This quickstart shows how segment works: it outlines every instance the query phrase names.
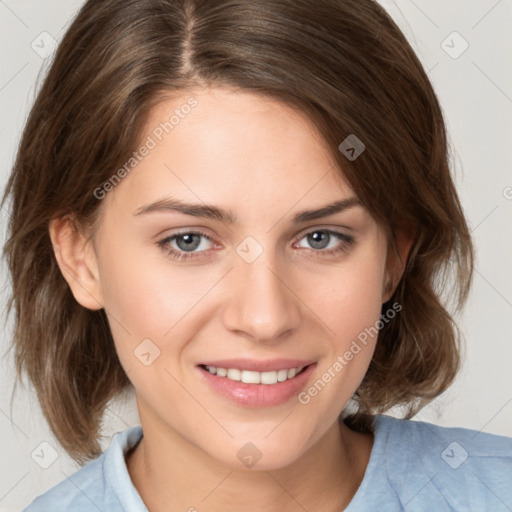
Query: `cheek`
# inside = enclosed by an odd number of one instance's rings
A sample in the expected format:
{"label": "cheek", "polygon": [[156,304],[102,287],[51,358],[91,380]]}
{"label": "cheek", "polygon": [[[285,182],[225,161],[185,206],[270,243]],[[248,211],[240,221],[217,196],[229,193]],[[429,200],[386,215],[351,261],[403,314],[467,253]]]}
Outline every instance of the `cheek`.
{"label": "cheek", "polygon": [[133,365],[133,356],[141,342],[148,339],[161,349],[173,349],[169,351],[176,355],[201,327],[201,320],[198,315],[207,303],[204,299],[219,279],[218,274],[205,266],[200,269],[189,267],[179,268],[171,263],[158,247],[149,247],[135,243],[131,245],[128,239],[117,233],[105,240],[102,246],[100,273],[103,300],[118,353],[125,369]]}
{"label": "cheek", "polygon": [[322,357],[315,380],[297,396],[299,403],[305,407],[313,417],[328,417],[328,421],[333,421],[354,394],[365,375],[373,355],[378,335],[377,325],[380,317],[382,305],[382,287],[384,276],[385,260],[377,255],[385,253],[376,247],[365,256],[362,254],[335,273],[331,273],[331,281],[321,279],[315,287],[308,288],[311,307],[324,324],[328,339],[322,346]]}
{"label": "cheek", "polygon": [[339,401],[339,405],[343,406],[357,388],[365,374],[374,352],[378,334],[377,324],[381,315],[383,282],[385,275],[385,247],[381,242],[363,249],[352,259],[347,260],[346,265],[341,265],[338,272],[331,272],[331,282],[324,281],[324,285],[313,294],[314,287],[311,287],[311,303],[326,327],[329,338],[329,345],[319,373],[325,376],[324,382],[334,382],[334,386],[329,386],[333,401]]}
{"label": "cheek", "polygon": [[378,319],[381,312],[385,262],[384,256],[378,257],[383,253],[378,247],[374,250],[359,255],[340,267],[336,272],[330,272],[323,281],[323,286],[310,286],[308,295],[317,315],[323,320],[331,335],[338,351],[342,350],[366,328],[373,325]]}

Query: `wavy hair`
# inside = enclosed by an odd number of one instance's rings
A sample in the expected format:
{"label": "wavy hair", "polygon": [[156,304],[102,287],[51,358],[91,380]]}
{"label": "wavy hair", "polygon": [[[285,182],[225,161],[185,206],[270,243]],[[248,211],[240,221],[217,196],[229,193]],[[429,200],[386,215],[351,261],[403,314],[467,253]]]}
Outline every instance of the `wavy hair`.
{"label": "wavy hair", "polygon": [[[80,222],[89,223],[97,216],[100,204],[94,193],[132,154],[150,110],[166,92],[183,91],[195,86],[225,85],[278,100],[306,114],[327,143],[340,170],[364,205],[385,230],[392,251],[398,230],[405,227],[415,234],[404,272],[389,302],[383,305],[383,312],[397,301],[403,309],[382,327],[371,364],[354,397],[356,408],[344,421],[361,431],[370,428],[367,419],[396,405],[405,406],[408,418],[451,385],[460,364],[460,334],[441,295],[451,289],[456,311],[463,305],[468,293],[473,267],[473,249],[469,230],[451,175],[446,130],[440,105],[425,71],[404,35],[383,8],[372,0],[89,0],[83,5],[62,40],[42,84],[26,124],[3,200],[10,200],[9,236],[5,249],[13,284],[10,310],[14,315],[14,350],[18,379],[26,374],[33,385],[49,425],[66,451],[80,463],[101,454],[99,441],[105,405],[131,384],[117,357],[105,312],[87,310],[76,302],[57,265],[48,231],[49,220],[70,213]],[[354,134],[365,144],[365,152],[351,162],[337,148],[349,134]]]}

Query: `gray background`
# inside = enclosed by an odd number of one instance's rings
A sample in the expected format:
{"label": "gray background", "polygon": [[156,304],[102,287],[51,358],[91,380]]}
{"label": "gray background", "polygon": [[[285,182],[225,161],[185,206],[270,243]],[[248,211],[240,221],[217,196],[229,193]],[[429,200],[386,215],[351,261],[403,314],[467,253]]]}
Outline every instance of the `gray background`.
{"label": "gray background", "polygon": [[[512,320],[512,175],[510,168],[512,145],[512,43],[512,0],[417,0],[381,1],[405,32],[428,72],[443,106],[453,147],[453,164],[460,195],[472,229],[477,249],[477,262],[474,284],[468,305],[459,322],[466,338],[466,351],[464,367],[453,387],[415,418],[447,426],[459,426],[512,436],[512,345],[510,337]],[[81,0],[56,1],[0,0],[0,38],[1,42],[0,107],[1,132],[0,177],[3,188],[12,163],[19,137],[36,89],[37,79],[51,49],[51,38],[59,41],[71,18],[81,4]],[[0,491],[0,512],[20,510],[34,497],[72,473],[79,467],[68,458],[48,430],[34,395],[30,390],[20,386],[11,404],[14,377],[12,355],[8,350],[10,333],[8,324],[2,336],[0,416],[1,446]],[[107,446],[109,436],[138,422],[132,398],[128,397],[107,410],[105,432]],[[6,305],[9,289],[5,266],[2,262],[1,304]],[[2,210],[0,228],[4,239],[7,213]]]}

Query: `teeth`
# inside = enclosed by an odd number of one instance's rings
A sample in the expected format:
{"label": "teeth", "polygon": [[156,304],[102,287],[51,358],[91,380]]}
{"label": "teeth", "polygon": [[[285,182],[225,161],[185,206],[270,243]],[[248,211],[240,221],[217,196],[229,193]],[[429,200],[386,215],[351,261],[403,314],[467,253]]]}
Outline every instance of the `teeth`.
{"label": "teeth", "polygon": [[248,384],[262,384],[271,385],[279,382],[283,382],[296,376],[305,367],[300,367],[288,369],[283,369],[276,371],[261,372],[245,370],[233,369],[234,368],[227,369],[211,366],[206,366],[206,368],[210,373],[219,377],[226,377],[231,380],[237,381],[241,381]]}
{"label": "teeth", "polygon": [[288,376],[288,370],[284,369],[283,370],[279,370],[277,373],[277,381],[280,382],[287,380]]}
{"label": "teeth", "polygon": [[261,381],[260,376],[261,376],[260,372],[243,370],[241,373],[241,381],[245,383],[252,384],[259,384]]}
{"label": "teeth", "polygon": [[226,372],[227,378],[228,378],[235,381],[240,381],[241,379],[241,371],[237,369],[228,369]]}

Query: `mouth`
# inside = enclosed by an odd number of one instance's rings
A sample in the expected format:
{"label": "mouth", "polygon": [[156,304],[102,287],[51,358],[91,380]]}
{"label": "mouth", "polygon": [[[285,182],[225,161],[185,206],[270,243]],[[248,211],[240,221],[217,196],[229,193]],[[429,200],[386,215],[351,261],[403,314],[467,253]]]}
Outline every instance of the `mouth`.
{"label": "mouth", "polygon": [[196,365],[201,377],[211,390],[237,404],[255,408],[269,407],[282,404],[297,396],[307,384],[317,364],[315,361],[293,360],[278,360],[262,362],[247,360],[226,360],[224,361],[212,361]]}
{"label": "mouth", "polygon": [[284,368],[276,371],[265,371],[263,372],[247,370],[243,370],[236,368],[225,368],[206,365],[200,365],[201,368],[218,377],[225,378],[237,382],[242,382],[248,384],[255,384],[274,385],[280,382],[284,382],[295,377],[305,370],[309,365],[291,368],[289,369]]}

